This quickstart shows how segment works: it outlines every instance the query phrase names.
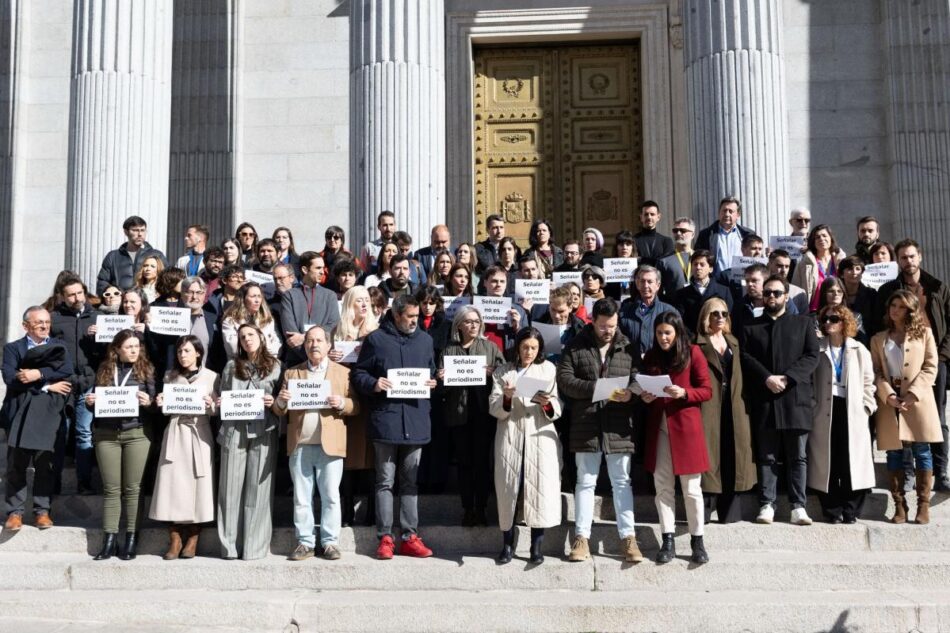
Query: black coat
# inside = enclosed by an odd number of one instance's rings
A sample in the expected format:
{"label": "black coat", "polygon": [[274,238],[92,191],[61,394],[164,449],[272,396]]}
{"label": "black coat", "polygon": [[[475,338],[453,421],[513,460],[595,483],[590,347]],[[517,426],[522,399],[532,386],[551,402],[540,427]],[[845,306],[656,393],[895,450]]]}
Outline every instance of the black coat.
{"label": "black coat", "polygon": [[[146,345],[150,360],[155,368],[157,391],[163,390],[163,382],[165,373],[174,367],[175,357],[175,345],[180,337],[172,335],[157,334],[146,328]],[[209,349],[205,349],[205,357],[204,366],[219,374],[227,362],[227,357],[220,325],[217,314],[209,310],[207,304],[203,309],[203,314],[208,333]],[[188,307],[181,303],[170,303],[163,300],[158,300],[151,305],[155,307]]]}
{"label": "black coat", "polygon": [[880,329],[879,325],[884,315],[877,313],[878,291],[862,284],[859,288],[853,304],[849,306],[859,323],[859,332],[855,338],[869,349],[870,337]]}
{"label": "black coat", "polygon": [[97,276],[96,294],[100,295],[109,285],[114,285],[124,290],[135,286],[134,277],[141,266],[142,262],[149,257],[158,257],[166,269],[169,265],[167,259],[161,251],[153,247],[146,241],[136,254],[134,261],[130,258],[126,244],[122,244],[119,248],[109,252],[104,258],[99,272]]}
{"label": "black coat", "polygon": [[95,342],[95,336],[87,334],[89,327],[95,324],[99,313],[88,304],[85,304],[83,309],[78,315],[64,304],[60,304],[51,314],[52,323],[50,333],[51,337],[63,340],[73,365],[74,374],[71,380],[75,392],[84,392],[93,385],[99,361],[101,346]]}
{"label": "black coat", "polygon": [[[6,391],[0,415],[0,424],[6,429],[8,446],[26,449],[53,451],[58,435],[65,430],[65,412],[68,396],[43,391],[42,387],[60,381],[70,379],[74,372],[68,350],[63,341],[51,338],[47,344],[28,349],[27,337],[5,344],[3,351],[2,373]],[[39,369],[42,375],[42,379],[29,383],[20,383],[15,374],[21,369]]]}
{"label": "black coat", "polygon": [[692,283],[678,290],[674,294],[670,303],[678,310],[682,317],[685,325],[691,334],[697,333],[699,315],[703,305],[712,298],[720,298],[726,303],[729,313],[733,308],[733,298],[730,289],[714,281],[710,280],[705,292],[701,295]]}
{"label": "black coat", "polygon": [[[811,430],[813,423],[813,393],[812,376],[819,362],[819,344],[813,321],[810,317],[786,314],[776,319],[764,314],[738,332],[744,381],[745,396],[753,426],[783,430]],[[773,394],[766,385],[766,380],[773,375],[785,375],[788,379],[788,386],[782,393]]]}
{"label": "black coat", "polygon": [[671,237],[659,233],[654,229],[644,229],[634,235],[634,238],[637,249],[639,259],[637,264],[647,264],[655,266],[658,261],[673,254],[675,250],[675,243]]}

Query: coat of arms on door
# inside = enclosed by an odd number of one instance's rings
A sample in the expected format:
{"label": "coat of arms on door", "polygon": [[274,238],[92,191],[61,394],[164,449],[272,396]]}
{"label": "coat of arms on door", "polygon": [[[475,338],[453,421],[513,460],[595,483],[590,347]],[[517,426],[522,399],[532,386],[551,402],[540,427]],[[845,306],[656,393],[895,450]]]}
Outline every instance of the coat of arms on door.
{"label": "coat of arms on door", "polygon": [[603,221],[618,220],[618,199],[609,191],[601,189],[595,192],[590,195],[587,202],[586,216],[588,220]]}
{"label": "coat of arms on door", "polygon": [[524,195],[518,192],[511,192],[503,200],[501,204],[501,213],[504,218],[506,223],[515,224],[526,222],[530,223],[532,219],[530,206]]}

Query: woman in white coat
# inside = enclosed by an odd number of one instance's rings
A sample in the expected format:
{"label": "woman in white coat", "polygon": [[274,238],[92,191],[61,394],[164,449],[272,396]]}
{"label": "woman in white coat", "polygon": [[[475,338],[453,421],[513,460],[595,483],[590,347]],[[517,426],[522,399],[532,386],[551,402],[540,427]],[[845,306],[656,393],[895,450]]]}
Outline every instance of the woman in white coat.
{"label": "woman in white coat", "polygon": [[263,333],[266,347],[272,356],[278,357],[281,349],[281,342],[275,330],[275,323],[267,303],[262,287],[254,282],[248,282],[239,290],[237,300],[226,309],[222,317],[222,334],[224,345],[228,360],[232,360],[237,354],[239,346],[238,331],[243,324],[250,324],[256,326]]}
{"label": "woman in white coat", "polygon": [[831,523],[855,523],[868,490],[874,486],[875,479],[869,418],[877,409],[872,359],[868,350],[854,338],[858,331],[856,319],[849,309],[841,305],[828,305],[817,316],[822,337],[820,341],[821,357],[813,378],[814,392],[814,425],[808,440],[808,485],[817,491],[825,519]]}
{"label": "woman in white coat", "polygon": [[[494,446],[495,465],[494,478],[500,527],[503,531],[503,548],[497,559],[500,564],[512,561],[514,540],[514,527],[519,491],[523,490],[523,515],[526,525],[531,528],[530,562],[536,564],[543,562],[541,547],[545,528],[559,525],[561,521],[560,476],[561,468],[561,448],[554,422],[562,412],[556,385],[556,367],[543,356],[544,341],[537,329],[528,326],[519,332],[514,341],[515,361],[504,364],[494,372],[492,391],[489,398],[489,413],[498,420]],[[532,397],[517,396],[517,383],[522,378],[538,380],[542,386]]]}

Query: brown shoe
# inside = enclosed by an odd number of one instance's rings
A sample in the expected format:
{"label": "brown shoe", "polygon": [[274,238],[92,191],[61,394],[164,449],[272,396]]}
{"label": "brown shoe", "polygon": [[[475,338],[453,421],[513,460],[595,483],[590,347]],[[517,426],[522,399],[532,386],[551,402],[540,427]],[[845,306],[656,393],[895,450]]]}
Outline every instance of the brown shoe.
{"label": "brown shoe", "polygon": [[41,530],[45,530],[54,526],[53,522],[48,513],[42,513],[35,516],[34,524],[37,528]]}
{"label": "brown shoe", "polygon": [[642,562],[644,558],[638,546],[635,534],[623,539],[623,551],[626,562],[637,563]]}
{"label": "brown shoe", "polygon": [[22,515],[15,513],[11,513],[7,518],[4,524],[4,530],[14,532],[19,531],[22,527]]}
{"label": "brown shoe", "polygon": [[187,534],[187,539],[180,553],[180,558],[186,559],[195,558],[201,528],[197,525],[189,525],[184,528]]}
{"label": "brown shoe", "polygon": [[287,560],[296,561],[302,561],[314,557],[315,553],[314,549],[302,543],[298,543],[296,547]]}
{"label": "brown shoe", "polygon": [[916,490],[918,499],[917,504],[917,511],[914,522],[918,524],[925,525],[929,523],[930,495],[934,479],[932,470],[916,470]]}
{"label": "brown shoe", "polygon": [[891,523],[902,524],[907,521],[907,515],[908,507],[904,490],[904,481],[905,477],[903,469],[889,471],[889,476],[890,490],[895,506],[895,514],[891,519]]}
{"label": "brown shoe", "polygon": [[323,558],[327,560],[339,560],[341,557],[341,551],[338,546],[334,545],[326,545],[323,550]]}
{"label": "brown shoe", "polygon": [[168,551],[163,556],[163,560],[175,560],[179,558],[183,545],[181,537],[181,526],[173,523],[169,528],[169,535],[170,539]]}
{"label": "brown shoe", "polygon": [[587,538],[580,536],[576,536],[574,540],[568,560],[571,562],[580,562],[590,559],[589,543]]}

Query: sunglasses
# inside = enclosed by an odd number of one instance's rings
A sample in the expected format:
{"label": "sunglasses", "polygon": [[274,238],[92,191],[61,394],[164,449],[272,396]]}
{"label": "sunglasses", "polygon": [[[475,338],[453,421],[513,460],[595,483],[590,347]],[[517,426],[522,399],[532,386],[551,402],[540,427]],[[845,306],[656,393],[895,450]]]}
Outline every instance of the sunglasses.
{"label": "sunglasses", "polygon": [[720,318],[724,319],[728,317],[729,315],[727,312],[723,311],[711,311],[709,314],[710,317],[715,318]]}
{"label": "sunglasses", "polygon": [[811,223],[811,219],[809,218],[795,218],[793,221],[796,223],[803,224],[807,224]]}
{"label": "sunglasses", "polygon": [[763,290],[763,297],[781,297],[786,294],[784,290]]}
{"label": "sunglasses", "polygon": [[104,292],[102,296],[105,297],[118,297],[122,294],[118,291],[110,292],[112,291],[106,291],[108,292]]}
{"label": "sunglasses", "polygon": [[820,319],[820,324],[836,324],[841,323],[843,319],[837,315],[826,315]]}
{"label": "sunglasses", "polygon": [[672,231],[675,234],[683,234],[691,232],[691,230],[690,229],[682,228],[673,228]]}

